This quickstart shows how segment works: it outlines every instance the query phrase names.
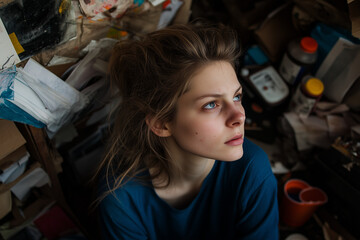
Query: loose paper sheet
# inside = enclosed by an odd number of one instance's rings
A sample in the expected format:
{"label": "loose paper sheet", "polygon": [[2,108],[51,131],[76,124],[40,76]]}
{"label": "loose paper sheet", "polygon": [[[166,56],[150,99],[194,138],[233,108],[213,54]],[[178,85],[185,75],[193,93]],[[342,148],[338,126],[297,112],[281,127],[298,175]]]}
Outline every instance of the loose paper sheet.
{"label": "loose paper sheet", "polygon": [[11,192],[21,201],[25,199],[30,193],[31,189],[34,187],[40,187],[46,184],[52,185],[51,184],[50,179],[47,173],[41,168],[36,168],[30,173],[25,177],[19,181],[16,185],[11,188]]}
{"label": "loose paper sheet", "polygon": [[286,112],[288,113],[284,113],[284,116],[294,130],[297,147],[298,150],[301,151],[309,149],[312,147],[307,141],[307,136],[308,132],[305,126],[301,121],[297,114],[293,112]]}
{"label": "loose paper sheet", "polygon": [[0,19],[0,71],[10,67],[20,62],[20,58],[19,58],[6,30],[1,18]]}
{"label": "loose paper sheet", "polygon": [[322,80],[325,86],[324,95],[329,98],[329,99],[338,103],[342,102],[343,99],[347,92],[359,76],[360,74],[359,62],[360,62],[360,44],[355,44],[343,38],[339,38],[338,40],[326,57],[316,73],[316,77]]}

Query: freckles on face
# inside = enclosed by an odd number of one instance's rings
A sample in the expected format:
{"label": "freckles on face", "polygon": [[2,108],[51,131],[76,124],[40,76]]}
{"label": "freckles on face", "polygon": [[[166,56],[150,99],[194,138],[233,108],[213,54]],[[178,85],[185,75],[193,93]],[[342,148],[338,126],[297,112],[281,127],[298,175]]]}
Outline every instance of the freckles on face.
{"label": "freckles on face", "polygon": [[221,136],[222,129],[219,121],[210,121],[207,115],[199,115],[197,111],[191,112],[191,111],[184,114],[181,120],[177,122],[177,130],[174,135],[179,139],[183,139],[185,143],[186,143],[192,146],[197,146],[201,145],[203,147],[209,148],[213,148],[216,140]]}
{"label": "freckles on face", "polygon": [[203,142],[205,138],[204,134],[201,132],[205,131],[201,129],[201,126],[195,122],[190,120],[191,119],[186,119],[190,121],[184,121],[180,124],[179,125],[179,129],[182,131],[177,132],[177,135],[186,136],[188,137],[188,141],[191,141],[192,138],[195,141]]}

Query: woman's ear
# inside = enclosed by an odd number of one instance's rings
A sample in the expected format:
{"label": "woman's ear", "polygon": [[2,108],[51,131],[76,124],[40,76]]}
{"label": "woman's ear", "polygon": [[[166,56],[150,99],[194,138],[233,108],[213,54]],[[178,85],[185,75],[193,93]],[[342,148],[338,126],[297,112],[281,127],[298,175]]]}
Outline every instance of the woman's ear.
{"label": "woman's ear", "polygon": [[169,128],[168,128],[167,124],[162,122],[155,118],[150,116],[147,116],[146,119],[146,123],[151,130],[154,134],[160,137],[167,137],[171,136],[171,133]]}

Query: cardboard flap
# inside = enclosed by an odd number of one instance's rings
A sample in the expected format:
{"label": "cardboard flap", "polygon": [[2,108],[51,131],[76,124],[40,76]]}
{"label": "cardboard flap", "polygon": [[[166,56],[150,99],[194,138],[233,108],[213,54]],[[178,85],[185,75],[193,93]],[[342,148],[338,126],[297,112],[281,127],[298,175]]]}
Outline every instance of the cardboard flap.
{"label": "cardboard flap", "polygon": [[26,143],[26,141],[19,131],[14,123],[14,122],[8,120],[2,119],[0,119],[0,160],[1,160],[19,148]]}

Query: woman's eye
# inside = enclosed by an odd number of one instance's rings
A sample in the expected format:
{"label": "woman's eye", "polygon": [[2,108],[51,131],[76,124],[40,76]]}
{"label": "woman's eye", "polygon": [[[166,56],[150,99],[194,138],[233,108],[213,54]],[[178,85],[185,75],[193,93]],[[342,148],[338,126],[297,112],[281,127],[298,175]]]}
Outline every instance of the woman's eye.
{"label": "woman's eye", "polygon": [[215,102],[211,102],[207,104],[204,106],[204,109],[208,109],[206,110],[210,109],[214,109],[216,107],[216,103]]}
{"label": "woman's eye", "polygon": [[233,99],[233,101],[238,102],[240,102],[242,98],[242,94],[240,94],[236,95]]}

